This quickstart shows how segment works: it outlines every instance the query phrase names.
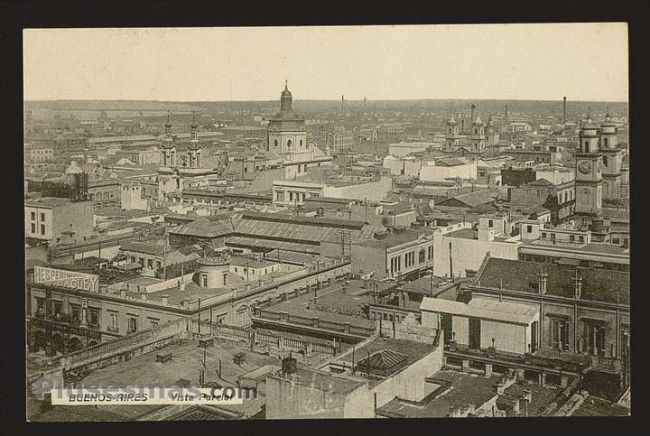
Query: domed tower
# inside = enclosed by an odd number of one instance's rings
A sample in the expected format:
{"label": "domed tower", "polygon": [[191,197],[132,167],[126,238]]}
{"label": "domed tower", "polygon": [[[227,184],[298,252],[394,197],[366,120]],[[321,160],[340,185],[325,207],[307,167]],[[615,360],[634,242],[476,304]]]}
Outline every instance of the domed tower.
{"label": "domed tower", "polygon": [[164,126],[165,128],[165,137],[163,138],[161,150],[161,162],[163,166],[175,167],[177,164],[176,149],[173,137],[172,138],[171,131],[172,125],[170,119],[170,111],[167,115],[167,120]]}
{"label": "domed tower", "polygon": [[310,148],[307,143],[307,140],[304,117],[296,114],[292,108],[292,95],[288,88],[287,82],[285,80],[285,87],[281,94],[280,103],[280,110],[273,118],[269,119],[269,124],[267,130],[266,144],[267,150],[277,153],[288,160],[293,160],[308,159],[311,152]]}
{"label": "domed tower", "polygon": [[196,260],[199,265],[198,278],[198,286],[205,288],[224,288],[227,284],[227,276],[230,266],[230,257],[226,254],[222,254],[217,256],[203,258]]}
{"label": "domed tower", "polygon": [[498,130],[494,124],[492,115],[490,115],[488,119],[486,130],[487,146],[494,146],[499,143],[500,137]]}
{"label": "domed tower", "polygon": [[199,145],[198,134],[198,125],[195,120],[195,114],[193,110],[192,117],[192,122],[190,126],[191,130],[190,137],[190,145],[188,149],[189,164],[190,168],[200,168],[201,164],[201,150]]}
{"label": "domed tower", "polygon": [[593,216],[599,215],[602,211],[603,184],[602,169],[603,164],[602,157],[599,151],[599,140],[596,127],[592,122],[590,115],[588,115],[587,120],[581,123],[581,129],[579,133],[579,152],[575,154],[576,162],[576,176],[575,181],[576,197],[575,211],[577,214]]}
{"label": "domed tower", "polygon": [[622,159],[623,161],[622,151],[618,146],[617,126],[612,122],[609,112],[601,124],[599,141],[600,151],[602,155],[603,169],[602,173],[603,179],[603,199],[613,199],[620,198],[621,177]]}
{"label": "domed tower", "polygon": [[486,141],[485,132],[485,128],[484,124],[481,119],[480,115],[477,115],[472,125],[472,130],[471,143],[473,151],[480,151],[484,150]]}
{"label": "domed tower", "polygon": [[452,148],[458,146],[460,141],[459,130],[457,122],[452,114],[449,120],[446,124],[446,131],[445,142],[446,148]]}

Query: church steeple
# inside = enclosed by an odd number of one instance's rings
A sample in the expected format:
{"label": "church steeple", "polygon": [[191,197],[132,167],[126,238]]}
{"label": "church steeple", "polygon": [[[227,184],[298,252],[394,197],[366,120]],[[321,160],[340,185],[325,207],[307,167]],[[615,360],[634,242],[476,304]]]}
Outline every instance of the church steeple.
{"label": "church steeple", "polygon": [[167,116],[167,120],[165,124],[165,135],[168,139],[171,135],[171,131],[172,125],[170,119],[170,111],[168,111]]}
{"label": "church steeple", "polygon": [[191,128],[191,140],[193,143],[198,142],[198,125],[195,120],[195,111],[192,111],[192,122],[190,126]]}

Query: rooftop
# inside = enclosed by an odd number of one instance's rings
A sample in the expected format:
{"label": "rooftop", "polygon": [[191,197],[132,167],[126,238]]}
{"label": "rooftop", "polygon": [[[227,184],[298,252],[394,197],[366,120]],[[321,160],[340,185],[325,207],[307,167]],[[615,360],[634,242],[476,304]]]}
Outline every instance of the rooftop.
{"label": "rooftop", "polygon": [[41,207],[50,207],[52,208],[62,206],[67,204],[72,203],[72,200],[68,198],[48,197],[38,197],[40,198],[31,199],[25,202],[26,207],[32,206]]}
{"label": "rooftop", "polygon": [[547,274],[547,295],[559,296],[573,298],[575,294],[575,275],[577,271],[582,280],[581,299],[601,302],[616,303],[618,298],[621,304],[629,304],[630,284],[630,274],[626,272],[578,267],[567,267],[549,263],[539,263],[526,261],[489,258],[476,279],[477,286],[481,287],[500,288],[511,291],[532,294],[538,294],[538,275],[543,269]]}
{"label": "rooftop", "polygon": [[[312,386],[317,389],[325,391],[332,391],[336,393],[347,393],[351,392],[365,384],[364,382],[341,376],[338,376],[331,373],[301,366],[298,366],[297,372],[295,373],[299,384],[303,385]],[[274,375],[277,377],[282,377],[279,375]]]}
{"label": "rooftop", "polygon": [[[214,382],[224,386],[235,386],[239,377],[265,365],[280,365],[279,361],[272,357],[249,352],[247,347],[232,342],[215,339],[214,346],[206,348],[200,348],[195,340],[187,340],[96,370],[85,377],[82,382],[86,388],[105,386],[121,387],[154,385],[158,386],[175,387],[177,381],[184,379],[189,380],[191,384],[196,387],[205,349],[206,366],[205,383]],[[67,407],[55,406],[48,414],[51,420],[80,419],[76,416],[87,415],[87,420],[131,420],[161,406],[81,406]],[[243,412],[255,411],[264,399],[245,400],[242,405],[219,406],[226,409]],[[156,355],[162,352],[172,353],[172,360],[165,363],[156,362]],[[233,363],[234,353],[245,352],[245,360],[239,364]],[[221,379],[217,375],[216,370],[221,363]]]}
{"label": "rooftop", "polygon": [[499,377],[486,377],[442,369],[436,373],[429,379],[434,391],[437,387],[452,386],[449,391],[435,398],[429,400],[425,399],[423,403],[417,404],[409,403],[395,399],[378,409],[378,413],[383,415],[413,418],[433,417],[438,418],[448,416],[452,408],[459,406],[468,406],[472,404],[478,408],[497,395],[496,388],[499,381]]}
{"label": "rooftop", "polygon": [[389,247],[393,247],[398,246],[404,244],[408,242],[416,241],[422,237],[429,235],[433,235],[429,229],[419,228],[414,229],[408,229],[401,231],[393,232],[379,238],[377,239],[383,242]]}
{"label": "rooftop", "polygon": [[169,230],[169,235],[189,236],[201,238],[216,238],[232,234],[234,231],[233,223],[228,219],[211,220],[205,217],[195,217],[198,218],[191,222]]}
{"label": "rooftop", "polygon": [[583,402],[574,412],[571,416],[630,416],[630,411],[628,408],[598,397],[590,395],[588,395]]}

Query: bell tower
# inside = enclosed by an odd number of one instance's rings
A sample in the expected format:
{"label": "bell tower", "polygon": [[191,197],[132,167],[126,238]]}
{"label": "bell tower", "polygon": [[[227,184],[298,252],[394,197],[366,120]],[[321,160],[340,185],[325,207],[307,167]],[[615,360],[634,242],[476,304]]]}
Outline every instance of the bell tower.
{"label": "bell tower", "polygon": [[188,148],[189,168],[200,168],[201,162],[201,150],[199,145],[198,134],[198,125],[195,120],[195,115],[194,110],[192,114],[192,119],[190,137],[190,145]]}
{"label": "bell tower", "polygon": [[602,210],[603,186],[603,157],[600,151],[599,137],[597,133],[597,128],[592,122],[589,114],[586,121],[582,124],[579,136],[579,152],[575,154],[576,164],[576,175],[575,179],[576,195],[575,213],[581,215],[596,216],[601,214]]}
{"label": "bell tower", "polygon": [[599,142],[600,146],[600,151],[603,156],[603,199],[615,199],[620,198],[622,157],[622,151],[618,145],[617,129],[608,112],[601,125]]}
{"label": "bell tower", "polygon": [[485,130],[484,125],[481,119],[480,115],[476,115],[472,125],[472,130],[471,143],[473,151],[483,151],[485,147],[486,138],[485,137]]}
{"label": "bell tower", "polygon": [[452,113],[449,120],[446,124],[445,138],[445,142],[446,148],[450,149],[455,147],[459,145],[460,140],[459,131],[458,125]]}

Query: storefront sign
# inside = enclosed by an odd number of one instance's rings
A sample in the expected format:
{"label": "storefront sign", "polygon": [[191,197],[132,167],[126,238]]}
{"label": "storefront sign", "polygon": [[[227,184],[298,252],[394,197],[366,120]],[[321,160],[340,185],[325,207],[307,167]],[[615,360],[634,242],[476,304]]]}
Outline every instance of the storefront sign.
{"label": "storefront sign", "polygon": [[99,275],[82,273],[39,266],[34,266],[34,282],[72,289],[93,292],[99,292]]}

